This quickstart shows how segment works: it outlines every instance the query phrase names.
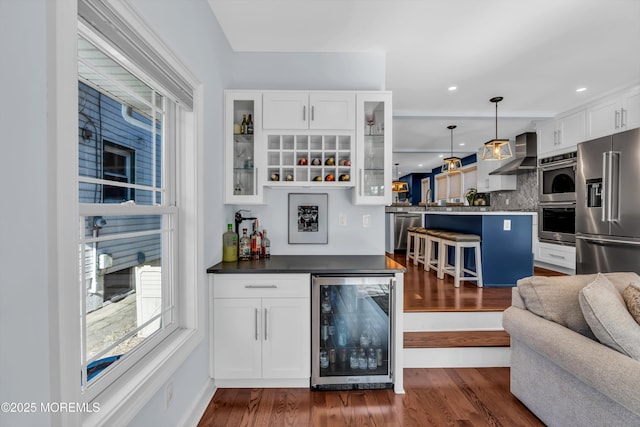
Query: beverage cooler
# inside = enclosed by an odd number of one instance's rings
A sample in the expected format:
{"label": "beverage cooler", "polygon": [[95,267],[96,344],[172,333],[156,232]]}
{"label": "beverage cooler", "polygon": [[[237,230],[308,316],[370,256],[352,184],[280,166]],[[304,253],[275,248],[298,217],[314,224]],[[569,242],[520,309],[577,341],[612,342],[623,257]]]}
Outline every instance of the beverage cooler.
{"label": "beverage cooler", "polygon": [[348,389],[392,388],[393,384],[392,360],[393,308],[391,292],[395,277],[391,275],[361,276],[338,276],[316,275],[312,281],[312,372],[311,385],[313,389],[325,390]]}

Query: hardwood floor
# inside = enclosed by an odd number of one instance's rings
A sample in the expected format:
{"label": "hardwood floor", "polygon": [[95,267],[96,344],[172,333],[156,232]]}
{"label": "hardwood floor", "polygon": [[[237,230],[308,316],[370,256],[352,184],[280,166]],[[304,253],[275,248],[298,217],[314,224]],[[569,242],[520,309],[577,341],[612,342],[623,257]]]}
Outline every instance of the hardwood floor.
{"label": "hardwood floor", "polygon": [[512,426],[544,426],[541,422],[509,392],[509,368],[455,368],[451,369],[404,369],[405,395],[399,395],[390,390],[326,391],[312,391],[308,389],[218,389],[199,423],[198,427],[231,426],[342,426]]}
{"label": "hardwood floor", "polygon": [[[446,275],[444,279],[437,279],[435,271],[425,272],[421,265],[417,266],[405,262],[405,253],[395,253],[392,257],[399,263],[406,267],[407,271],[404,277],[404,312],[457,311],[503,311],[511,305],[511,299],[512,287],[486,287],[478,288],[473,282],[461,282],[459,289],[454,287],[453,277]],[[555,276],[564,274],[536,267],[533,275],[542,276]]]}
{"label": "hardwood floor", "polygon": [[[231,426],[427,426],[544,426],[539,420],[509,392],[509,368],[432,368],[428,369],[404,369],[404,395],[397,395],[392,390],[314,391],[307,389],[218,389],[200,421],[198,427]],[[451,278],[437,279],[435,272],[425,272],[422,268],[406,265],[404,312],[453,311],[502,311],[511,305],[511,288],[479,288],[465,281],[456,289]],[[508,335],[502,331],[480,331],[481,334],[448,334],[440,339],[448,342],[447,346],[508,345]],[[439,337],[432,331],[408,336],[405,332],[405,347],[434,345]],[[536,268],[534,274],[547,276],[561,274]],[[405,254],[394,254],[395,261],[405,265]],[[445,345],[439,341],[437,346]]]}

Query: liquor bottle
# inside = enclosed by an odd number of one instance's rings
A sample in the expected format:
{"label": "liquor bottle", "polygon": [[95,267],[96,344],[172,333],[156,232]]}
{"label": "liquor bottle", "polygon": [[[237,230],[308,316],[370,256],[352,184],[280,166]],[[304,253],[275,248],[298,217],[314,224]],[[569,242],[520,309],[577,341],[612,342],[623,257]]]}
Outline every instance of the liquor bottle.
{"label": "liquor bottle", "polygon": [[251,260],[251,240],[247,234],[247,229],[243,227],[243,234],[240,240],[239,249],[239,254],[240,260]]}
{"label": "liquor bottle", "polygon": [[260,234],[258,230],[258,220],[255,220],[254,224],[254,228],[253,232],[251,236],[251,255],[252,259],[256,260],[260,259],[260,257],[262,250],[261,238]]}
{"label": "liquor bottle", "polygon": [[248,115],[247,128],[247,134],[252,135],[253,133],[254,127],[251,114]]}
{"label": "liquor bottle", "polygon": [[228,224],[228,231],[223,234],[223,262],[233,262],[238,260],[238,236],[232,229],[232,224]]}
{"label": "liquor bottle", "polygon": [[246,114],[243,114],[243,119],[241,125],[241,133],[243,134],[247,134],[248,127],[247,116]]}
{"label": "liquor bottle", "polygon": [[329,323],[327,317],[328,316],[323,316],[323,323],[321,327],[321,339],[325,342],[325,346],[329,336]]}
{"label": "liquor bottle", "polygon": [[263,228],[262,235],[262,256],[265,258],[270,258],[270,240],[267,236],[267,230]]}

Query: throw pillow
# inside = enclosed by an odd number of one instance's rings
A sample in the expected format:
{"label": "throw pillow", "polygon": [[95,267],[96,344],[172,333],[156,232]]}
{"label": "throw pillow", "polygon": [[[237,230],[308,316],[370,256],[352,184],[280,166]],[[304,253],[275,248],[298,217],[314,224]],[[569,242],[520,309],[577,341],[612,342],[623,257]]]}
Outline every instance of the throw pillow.
{"label": "throw pillow", "polygon": [[528,310],[537,315],[566,327],[576,332],[593,339],[595,338],[582,313],[578,298],[579,292],[596,278],[595,274],[589,275],[546,277],[537,276],[520,279],[517,284],[518,290]]}
{"label": "throw pillow", "polygon": [[[633,284],[629,284],[625,289],[623,293],[623,298],[629,312],[638,324],[640,324],[640,287],[637,287]],[[637,285],[640,286],[640,284]]]}
{"label": "throw pillow", "polygon": [[601,343],[636,360],[640,360],[640,326],[628,312],[622,296],[616,287],[603,274],[598,274],[595,280],[580,291],[579,296],[579,302],[586,321],[597,338]]}

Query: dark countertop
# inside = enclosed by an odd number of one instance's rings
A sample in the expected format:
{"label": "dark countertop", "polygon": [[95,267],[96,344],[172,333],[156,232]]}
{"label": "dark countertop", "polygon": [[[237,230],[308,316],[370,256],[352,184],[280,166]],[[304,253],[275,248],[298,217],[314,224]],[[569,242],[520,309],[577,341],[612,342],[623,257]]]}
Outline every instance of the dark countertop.
{"label": "dark countertop", "polygon": [[373,274],[406,272],[405,267],[385,255],[273,255],[268,259],[253,261],[221,262],[207,269],[207,273],[228,274],[259,273],[296,273],[329,274],[337,273],[344,274]]}

